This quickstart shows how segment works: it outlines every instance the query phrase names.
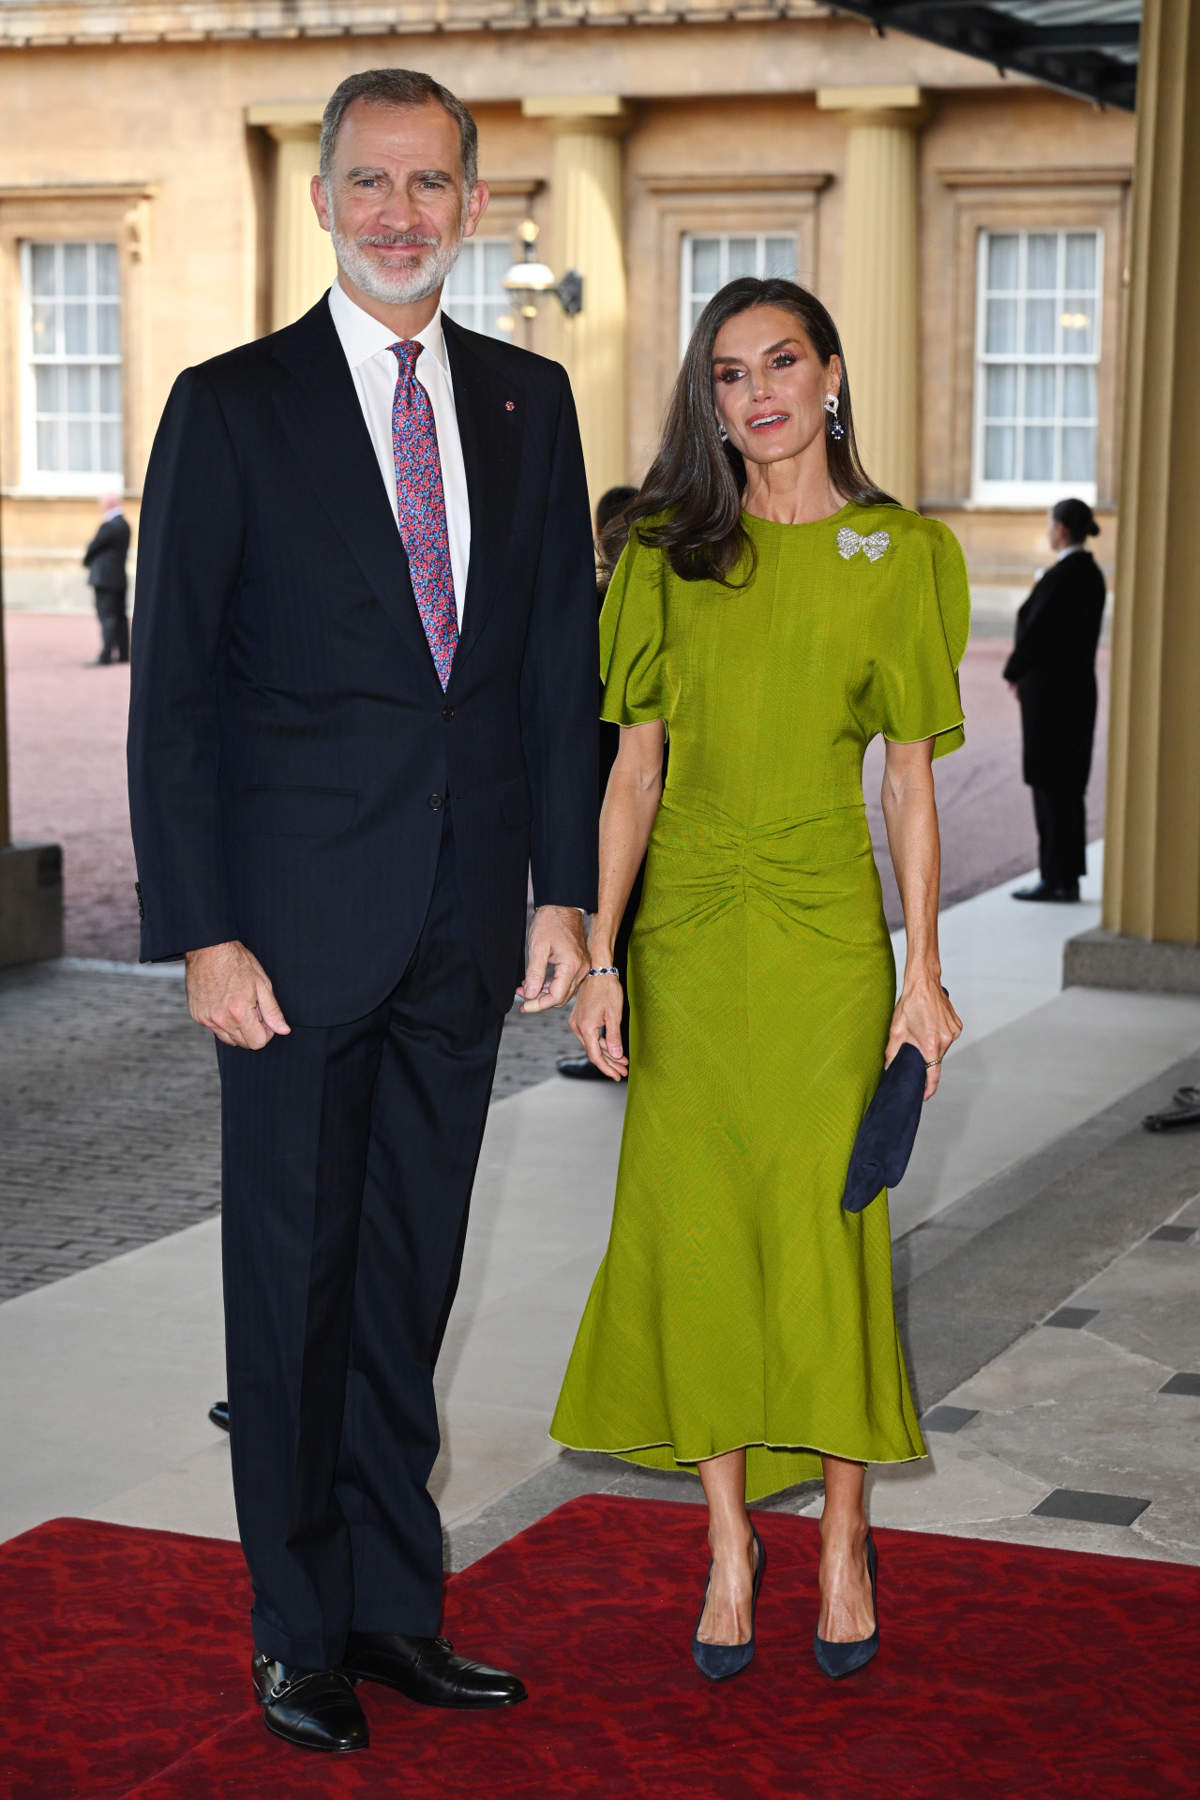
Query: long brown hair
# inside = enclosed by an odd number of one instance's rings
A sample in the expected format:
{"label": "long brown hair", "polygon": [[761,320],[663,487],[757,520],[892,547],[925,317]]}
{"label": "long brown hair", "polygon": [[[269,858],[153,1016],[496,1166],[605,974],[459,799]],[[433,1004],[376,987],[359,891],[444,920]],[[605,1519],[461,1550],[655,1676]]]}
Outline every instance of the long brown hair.
{"label": "long brown hair", "polygon": [[741,520],[741,502],[746,482],[745,461],[732,443],[719,438],[713,392],[712,353],[718,332],[728,319],[752,308],[775,305],[798,318],[824,367],[836,353],[842,363],[838,418],[844,435],[825,439],[831,485],[846,499],[865,504],[899,504],[867,478],[857,451],[848,377],[840,338],[829,312],[813,294],[787,279],[741,277],[728,283],[709,300],[694,328],[673,390],[658,451],[636,500],[622,514],[625,531],[650,515],[667,514],[659,523],[637,529],[641,542],[665,548],[676,574],[685,579],[714,579],[729,585],[730,572],[753,548]]}

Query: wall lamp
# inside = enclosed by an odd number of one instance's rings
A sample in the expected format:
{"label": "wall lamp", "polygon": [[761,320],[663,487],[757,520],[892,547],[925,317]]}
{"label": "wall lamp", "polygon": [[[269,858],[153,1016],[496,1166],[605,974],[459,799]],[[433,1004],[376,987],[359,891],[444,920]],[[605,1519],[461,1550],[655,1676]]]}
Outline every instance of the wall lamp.
{"label": "wall lamp", "polygon": [[583,277],[577,270],[569,270],[558,281],[549,266],[537,259],[535,247],[539,232],[533,219],[525,219],[519,229],[524,246],[524,257],[512,265],[503,279],[503,288],[512,295],[522,317],[532,320],[537,314],[539,300],[548,294],[555,294],[567,316],[574,316],[581,312],[583,304]]}

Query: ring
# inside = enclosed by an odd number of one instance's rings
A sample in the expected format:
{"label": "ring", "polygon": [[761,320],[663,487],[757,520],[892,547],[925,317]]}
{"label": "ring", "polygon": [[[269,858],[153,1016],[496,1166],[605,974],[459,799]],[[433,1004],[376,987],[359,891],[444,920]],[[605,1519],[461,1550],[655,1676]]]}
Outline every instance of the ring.
{"label": "ring", "polygon": [[939,1058],[931,1061],[927,1060],[926,1059],[925,1066],[928,1069],[939,1066],[943,1058]]}

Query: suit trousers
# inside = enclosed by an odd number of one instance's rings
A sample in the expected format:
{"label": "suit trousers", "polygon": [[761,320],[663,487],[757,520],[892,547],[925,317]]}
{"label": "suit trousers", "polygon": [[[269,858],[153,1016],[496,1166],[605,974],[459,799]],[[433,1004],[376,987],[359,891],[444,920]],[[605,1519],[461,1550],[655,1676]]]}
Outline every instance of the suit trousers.
{"label": "suit trousers", "polygon": [[426,1487],[439,1447],[433,1373],[460,1270],[469,1204],[504,1018],[489,996],[470,946],[455,866],[453,833],[447,813],[432,895],[416,949],[395,990],[366,1017],[330,1027],[295,1027],[257,1052],[217,1045],[222,1089],[223,1254],[232,1463],[238,1522],[254,1590],[252,1621],[256,1648],[291,1665],[316,1668],[339,1663],[349,1629],[431,1636],[439,1631],[442,1600],[442,1540],[438,1510]]}
{"label": "suit trousers", "polygon": [[1034,785],[1032,792],[1039,843],[1039,867],[1042,881],[1053,888],[1072,888],[1086,872],[1086,820],[1084,791],[1076,787],[1049,788]]}
{"label": "suit trousers", "polygon": [[106,662],[117,661],[128,662],[130,653],[129,626],[126,591],[121,589],[95,588],[94,601],[102,634],[100,660]]}

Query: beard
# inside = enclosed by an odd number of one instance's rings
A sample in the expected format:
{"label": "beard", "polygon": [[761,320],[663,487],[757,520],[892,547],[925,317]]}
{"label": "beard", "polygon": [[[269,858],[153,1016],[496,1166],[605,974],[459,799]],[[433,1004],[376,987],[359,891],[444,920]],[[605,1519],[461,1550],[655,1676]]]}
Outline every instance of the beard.
{"label": "beard", "polygon": [[[350,239],[331,224],[330,233],[338,265],[361,292],[379,303],[391,305],[409,305],[425,300],[441,288],[458,258],[463,242],[462,237],[446,242],[414,234],[376,235]],[[403,245],[428,249],[431,254],[420,257],[408,268],[385,267],[372,258],[367,247],[372,245]]]}

